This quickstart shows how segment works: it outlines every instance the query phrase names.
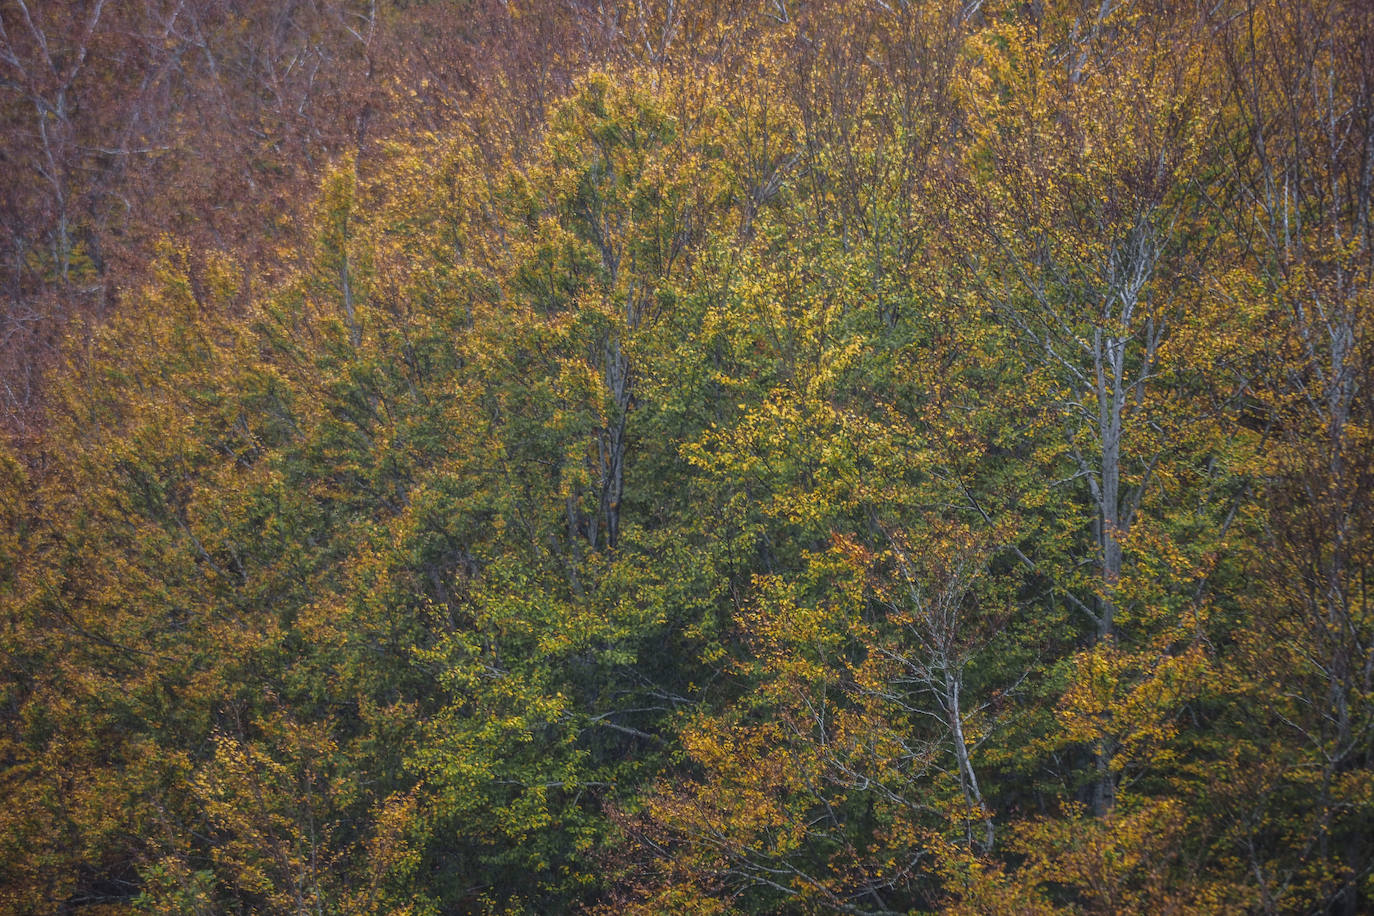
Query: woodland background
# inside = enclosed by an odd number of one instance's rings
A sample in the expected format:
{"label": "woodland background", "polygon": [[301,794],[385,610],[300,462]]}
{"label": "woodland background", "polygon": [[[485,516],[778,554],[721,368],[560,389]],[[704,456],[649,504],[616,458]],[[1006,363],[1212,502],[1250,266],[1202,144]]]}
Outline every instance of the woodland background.
{"label": "woodland background", "polygon": [[358,0],[0,0],[0,719],[0,910],[7,913],[1361,913],[1374,907],[1374,306],[1374,7],[1360,0],[921,0],[362,2]]}

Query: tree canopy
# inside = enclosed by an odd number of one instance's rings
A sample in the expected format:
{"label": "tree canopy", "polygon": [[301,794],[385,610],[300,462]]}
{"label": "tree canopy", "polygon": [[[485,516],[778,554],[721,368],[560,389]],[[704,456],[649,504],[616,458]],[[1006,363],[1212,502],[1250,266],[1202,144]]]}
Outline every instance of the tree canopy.
{"label": "tree canopy", "polygon": [[[1300,913],[1352,915],[1374,907],[1374,556],[1374,9],[1359,0],[816,2],[547,4],[331,3],[225,10],[211,4],[105,10],[99,0],[43,11],[0,3],[8,152],[26,148],[48,183],[8,211],[11,313],[57,301],[41,390],[0,452],[0,911],[18,914],[137,913]],[[178,229],[197,201],[165,199],[158,217],[110,208],[138,179],[134,135],[183,143],[158,166],[223,207],[207,175],[290,167],[302,202],[246,201],[230,232]],[[195,164],[195,126],[151,126],[157,88],[263,118],[263,144]],[[119,153],[90,151],[103,125],[77,115],[82,80],[125,81],[145,72]],[[97,253],[117,237],[128,243],[118,270]],[[467,58],[406,70],[461,45]]]}

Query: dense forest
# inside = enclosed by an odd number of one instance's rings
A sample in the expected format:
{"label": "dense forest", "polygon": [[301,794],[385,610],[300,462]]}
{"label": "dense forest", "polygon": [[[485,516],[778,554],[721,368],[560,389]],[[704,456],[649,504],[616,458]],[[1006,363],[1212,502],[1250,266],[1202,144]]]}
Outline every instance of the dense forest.
{"label": "dense forest", "polygon": [[8,914],[1014,914],[1369,913],[1374,900],[1374,4],[1353,0],[0,0],[0,912]]}

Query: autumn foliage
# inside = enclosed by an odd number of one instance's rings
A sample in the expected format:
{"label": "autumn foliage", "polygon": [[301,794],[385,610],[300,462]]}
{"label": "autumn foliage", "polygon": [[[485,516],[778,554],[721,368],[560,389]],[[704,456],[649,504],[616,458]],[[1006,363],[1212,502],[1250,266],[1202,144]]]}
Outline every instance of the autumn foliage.
{"label": "autumn foliage", "polygon": [[71,2],[0,2],[0,202],[6,438],[0,463],[0,913],[926,913],[1362,913],[1374,907],[1374,50],[1374,9],[1359,0],[817,2]]}

